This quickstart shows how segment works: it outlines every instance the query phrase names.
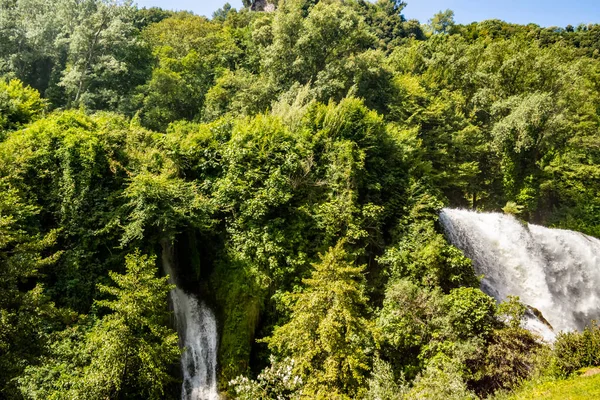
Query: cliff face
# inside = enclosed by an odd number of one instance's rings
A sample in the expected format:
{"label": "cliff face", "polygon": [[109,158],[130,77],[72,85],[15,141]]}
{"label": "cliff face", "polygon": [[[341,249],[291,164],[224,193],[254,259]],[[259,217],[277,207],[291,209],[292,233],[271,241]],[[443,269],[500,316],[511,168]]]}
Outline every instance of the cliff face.
{"label": "cliff face", "polygon": [[276,6],[272,1],[274,0],[268,1],[270,0],[254,0],[251,6],[251,10],[254,11],[258,11],[271,12],[275,11],[276,7]]}

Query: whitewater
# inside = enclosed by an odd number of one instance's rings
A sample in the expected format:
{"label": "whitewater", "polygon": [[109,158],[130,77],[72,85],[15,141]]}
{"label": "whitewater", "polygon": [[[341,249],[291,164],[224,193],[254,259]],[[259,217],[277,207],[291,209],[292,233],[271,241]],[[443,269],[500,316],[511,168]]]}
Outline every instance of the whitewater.
{"label": "whitewater", "polygon": [[[181,358],[181,365],[183,378],[181,400],[219,400],[216,372],[217,364],[217,341],[218,336],[216,319],[213,313],[203,302],[199,301],[192,295],[187,293],[178,287],[170,291],[170,296],[181,347],[183,351]],[[178,284],[173,267],[173,253],[172,246],[167,243],[163,243],[162,261],[165,272],[169,277],[171,283]]]}
{"label": "whitewater", "polygon": [[499,301],[506,300],[508,295],[518,296],[523,303],[542,313],[543,319],[530,312],[524,326],[551,341],[558,331],[581,330],[592,320],[600,320],[600,240],[574,231],[548,228],[522,222],[510,215],[495,213],[480,213],[466,210],[444,209],[440,214],[440,221],[450,242],[464,252],[473,262],[476,274],[483,275],[482,290]]}

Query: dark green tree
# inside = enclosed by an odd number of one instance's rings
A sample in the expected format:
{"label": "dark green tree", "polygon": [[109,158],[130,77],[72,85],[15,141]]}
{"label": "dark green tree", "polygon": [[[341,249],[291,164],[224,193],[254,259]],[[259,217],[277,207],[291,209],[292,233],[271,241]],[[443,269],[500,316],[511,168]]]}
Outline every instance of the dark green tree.
{"label": "dark green tree", "polygon": [[116,286],[99,285],[100,292],[113,298],[96,301],[97,306],[107,310],[107,314],[94,321],[90,327],[70,328],[59,335],[59,339],[52,347],[49,355],[43,358],[40,365],[29,367],[19,382],[24,397],[33,399],[54,398],[77,399],[97,399],[136,398],[165,399],[165,387],[175,380],[168,371],[180,355],[177,334],[165,325],[170,321],[167,309],[167,296],[173,286],[168,283],[168,277],[156,278],[156,257],[149,257],[136,252],[126,257],[126,274],[109,273]]}
{"label": "dark green tree", "polygon": [[44,292],[40,279],[45,269],[55,263],[60,256],[60,252],[52,253],[50,250],[55,243],[57,236],[55,230],[45,235],[39,232],[33,225],[40,208],[25,203],[19,191],[12,187],[6,179],[0,179],[0,396],[7,398],[19,398],[15,380],[23,371],[26,366],[34,362],[41,355],[49,340],[48,333],[61,327],[62,321],[70,321],[69,312],[60,313]]}

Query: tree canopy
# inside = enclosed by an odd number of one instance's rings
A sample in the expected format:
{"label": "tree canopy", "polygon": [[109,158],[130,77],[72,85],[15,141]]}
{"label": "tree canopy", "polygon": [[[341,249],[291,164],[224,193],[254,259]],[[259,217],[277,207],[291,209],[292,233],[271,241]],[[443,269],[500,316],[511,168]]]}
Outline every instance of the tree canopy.
{"label": "tree canopy", "polygon": [[141,9],[128,1],[0,0],[0,399],[179,399],[181,350],[168,300],[169,285],[159,253],[170,247],[179,285],[214,309],[218,322],[218,390],[240,399],[303,398],[482,398],[500,390],[509,390],[536,374],[563,376],[597,361],[597,328],[561,336],[554,350],[520,326],[526,307],[515,298],[499,306],[480,287],[471,260],[445,239],[438,212],[445,206],[508,212],[527,222],[575,230],[600,238],[600,25],[556,27],[510,24],[497,19],[457,25],[451,9],[435,14],[427,24],[405,18],[403,0],[321,0],[246,1],[240,11],[225,3],[211,18],[156,8]]}

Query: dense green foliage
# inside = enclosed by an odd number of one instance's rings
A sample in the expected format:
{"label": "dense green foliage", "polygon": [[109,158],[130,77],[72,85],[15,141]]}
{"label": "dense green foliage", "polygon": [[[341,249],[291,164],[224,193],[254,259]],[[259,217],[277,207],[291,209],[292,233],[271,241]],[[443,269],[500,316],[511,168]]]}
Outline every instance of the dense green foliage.
{"label": "dense green foliage", "polygon": [[291,315],[288,323],[275,329],[272,337],[268,339],[269,346],[281,354],[294,360],[293,374],[299,377],[304,385],[302,394],[315,398],[340,397],[343,392],[355,398],[363,385],[368,367],[369,351],[373,349],[372,328],[366,318],[367,301],[363,274],[364,266],[357,267],[347,260],[343,247],[343,242],[339,243],[322,257],[320,263],[316,264],[310,278],[305,280],[306,289],[302,293],[289,295],[287,301],[291,302]]}
{"label": "dense green foliage", "polygon": [[600,328],[595,321],[582,332],[569,332],[561,333],[557,338],[554,348],[555,357],[553,366],[558,374],[570,375],[581,368],[594,365],[600,365]]}
{"label": "dense green foliage", "polygon": [[110,276],[118,287],[99,285],[99,291],[117,298],[113,300],[101,300],[96,303],[99,307],[104,307],[112,311],[84,327],[70,328],[58,333],[58,340],[52,345],[50,353],[44,357],[42,365],[28,367],[19,381],[24,396],[33,399],[86,399],[129,398],[164,399],[164,386],[173,379],[169,374],[168,367],[180,356],[175,332],[164,326],[167,313],[164,305],[170,286],[166,278],[155,278],[154,259],[134,253],[126,257],[127,269],[125,276],[111,272]]}
{"label": "dense green foliage", "polygon": [[168,281],[160,276],[160,251],[172,246],[183,289],[203,297],[216,311],[219,329],[219,389],[241,399],[302,398],[435,399],[476,398],[514,387],[542,369],[555,377],[598,362],[598,326],[560,336],[553,351],[520,326],[526,308],[514,298],[499,306],[481,291],[470,260],[446,241],[437,217],[441,207],[450,206],[518,214],[523,220],[600,235],[600,25],[556,28],[514,25],[495,20],[457,25],[450,10],[434,15],[427,26],[404,18],[402,0],[321,0],[245,1],[242,11],[225,5],[210,19],[183,12],[138,8],[126,1],[0,0],[0,235],[0,398],[64,399],[177,398],[179,384],[177,339],[168,310]]}

